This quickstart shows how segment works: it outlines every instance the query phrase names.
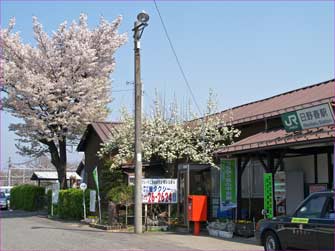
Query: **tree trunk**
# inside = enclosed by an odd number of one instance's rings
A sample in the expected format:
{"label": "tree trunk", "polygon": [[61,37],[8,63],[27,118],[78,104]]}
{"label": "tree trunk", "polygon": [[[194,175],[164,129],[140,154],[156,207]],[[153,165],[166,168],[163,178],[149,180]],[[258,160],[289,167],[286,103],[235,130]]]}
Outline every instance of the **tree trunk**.
{"label": "tree trunk", "polygon": [[47,145],[48,145],[49,150],[51,157],[51,162],[55,167],[57,171],[59,184],[60,184],[60,189],[67,189],[66,171],[67,169],[67,162],[66,141],[66,137],[63,137],[62,140],[59,140],[59,150],[57,147],[54,141],[50,141],[46,142],[47,141],[40,141],[43,143]]}
{"label": "tree trunk", "polygon": [[67,167],[67,160],[66,143],[66,139],[64,136],[63,138],[60,142],[59,140],[59,155],[60,159],[59,168],[57,168],[58,172],[58,179],[60,184],[60,188],[63,189],[67,189],[67,179],[66,175]]}

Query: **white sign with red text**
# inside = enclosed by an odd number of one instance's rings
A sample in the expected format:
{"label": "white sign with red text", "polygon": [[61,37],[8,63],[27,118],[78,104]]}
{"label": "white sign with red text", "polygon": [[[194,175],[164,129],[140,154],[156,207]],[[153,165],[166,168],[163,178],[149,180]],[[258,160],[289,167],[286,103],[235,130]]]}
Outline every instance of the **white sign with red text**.
{"label": "white sign with red text", "polygon": [[166,204],[177,203],[177,179],[142,179],[142,203],[147,204]]}

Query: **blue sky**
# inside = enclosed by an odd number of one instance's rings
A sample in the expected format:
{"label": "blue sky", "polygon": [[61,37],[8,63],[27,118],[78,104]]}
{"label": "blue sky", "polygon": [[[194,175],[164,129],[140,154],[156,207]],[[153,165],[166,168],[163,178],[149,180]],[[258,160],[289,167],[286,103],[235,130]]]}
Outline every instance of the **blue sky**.
{"label": "blue sky", "polygon": [[[205,109],[207,95],[210,87],[217,93],[220,110],[271,96],[297,88],[334,78],[334,3],[330,1],[299,1],[295,2],[281,1],[229,1],[215,1],[209,2],[193,1],[157,1],[160,10],[181,63],[200,107]],[[124,16],[120,32],[128,32],[129,42],[116,53],[117,68],[112,77],[113,81],[112,88],[118,92],[111,93],[114,99],[110,106],[112,113],[108,119],[118,120],[118,111],[121,105],[133,108],[133,86],[125,83],[133,80],[133,46],[131,29],[138,13],[144,9],[150,16],[149,25],[146,29],[141,40],[142,66],[142,77],[144,85],[144,110],[149,111],[156,88],[168,104],[175,96],[181,106],[186,106],[191,98],[190,93],[185,84],[167,40],[153,1],[37,1],[1,1],[1,24],[6,27],[10,17],[16,16],[16,30],[21,32],[24,43],[33,43],[32,26],[32,16],[36,15],[48,33],[57,29],[58,25],[65,20],[71,21],[78,18],[81,12],[88,14],[90,27],[96,26],[101,15],[110,20],[119,15]],[[15,163],[25,159],[15,153],[14,134],[8,131],[8,125],[15,120],[5,112],[1,114],[1,166],[5,168],[9,156]],[[70,161],[77,161],[80,157],[74,152],[70,157]]]}

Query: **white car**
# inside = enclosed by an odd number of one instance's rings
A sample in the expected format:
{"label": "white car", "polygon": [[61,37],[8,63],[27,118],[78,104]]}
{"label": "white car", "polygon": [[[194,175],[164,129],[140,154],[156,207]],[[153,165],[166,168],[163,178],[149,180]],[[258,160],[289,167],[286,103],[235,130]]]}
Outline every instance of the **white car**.
{"label": "white car", "polygon": [[0,192],[0,209],[8,209],[9,205],[7,197],[4,192]]}

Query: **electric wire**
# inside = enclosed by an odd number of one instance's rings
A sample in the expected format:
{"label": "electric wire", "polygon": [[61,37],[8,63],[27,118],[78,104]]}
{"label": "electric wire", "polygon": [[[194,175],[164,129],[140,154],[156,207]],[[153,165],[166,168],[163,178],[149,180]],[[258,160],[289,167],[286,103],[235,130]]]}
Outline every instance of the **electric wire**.
{"label": "electric wire", "polygon": [[178,56],[174,47],[171,39],[166,26],[156,2],[156,0],[153,0],[156,10],[158,14],[163,28],[168,41],[171,49],[173,53],[177,63],[179,69],[182,75],[184,81],[187,87],[188,88],[194,103],[195,104],[200,116],[202,116],[202,112],[198,103],[193,92],[189,82],[184,71]]}

